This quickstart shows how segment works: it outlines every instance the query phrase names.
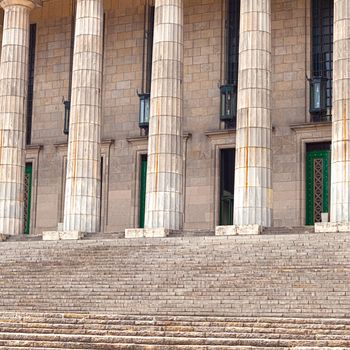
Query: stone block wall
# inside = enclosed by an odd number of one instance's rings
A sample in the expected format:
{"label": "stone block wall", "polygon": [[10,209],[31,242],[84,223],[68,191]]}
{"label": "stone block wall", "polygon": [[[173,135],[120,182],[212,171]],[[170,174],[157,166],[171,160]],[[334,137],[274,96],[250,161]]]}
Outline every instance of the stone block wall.
{"label": "stone block wall", "polygon": [[[205,134],[219,128],[219,86],[223,81],[223,36],[224,27],[221,0],[185,0],[184,15],[184,45],[185,49],[184,84],[184,131],[192,135],[187,141],[185,191],[185,228],[214,228],[218,221],[218,149],[235,145],[235,133],[219,134],[213,138]],[[145,140],[134,145],[126,139],[139,136],[137,90],[141,90],[144,14],[144,2],[140,0],[121,1],[105,0],[105,38],[103,96],[103,139],[114,139],[110,152],[108,171],[108,199],[105,211],[107,232],[117,231],[137,225],[138,187],[138,156],[148,148]],[[272,77],[273,161],[274,225],[303,225],[304,192],[303,169],[305,140],[330,140],[330,127],[315,133],[301,129],[297,132],[289,126],[308,122],[308,89],[304,74],[309,74],[310,56],[310,0],[272,0],[272,41],[273,73]],[[62,97],[68,97],[71,26],[71,0],[47,0],[42,9],[35,9],[31,15],[31,23],[37,23],[37,55],[34,93],[33,144],[40,144],[44,146],[39,155],[38,185],[36,203],[36,233],[55,228],[62,219],[62,200],[65,148],[60,146],[68,141],[63,132],[63,108]]]}

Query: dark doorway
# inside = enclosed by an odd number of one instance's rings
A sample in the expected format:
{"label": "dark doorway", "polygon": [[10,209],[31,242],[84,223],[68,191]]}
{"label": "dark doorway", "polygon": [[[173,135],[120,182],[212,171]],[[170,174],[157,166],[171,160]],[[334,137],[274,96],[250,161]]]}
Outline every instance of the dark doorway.
{"label": "dark doorway", "polygon": [[234,194],[234,186],[235,164],[235,149],[231,148],[226,149],[221,149],[220,152],[220,225],[233,225],[233,216]]}

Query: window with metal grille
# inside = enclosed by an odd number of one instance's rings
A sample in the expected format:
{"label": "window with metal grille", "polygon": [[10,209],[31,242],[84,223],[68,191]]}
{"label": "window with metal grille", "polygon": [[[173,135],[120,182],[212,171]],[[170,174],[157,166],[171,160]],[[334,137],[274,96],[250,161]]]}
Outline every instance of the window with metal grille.
{"label": "window with metal grille", "polygon": [[334,0],[312,0],[312,73],[313,77],[321,77],[326,79],[326,111],[318,114],[312,115],[312,121],[324,121],[331,120],[332,108],[332,90],[333,68],[333,14]]}
{"label": "window with metal grille", "polygon": [[36,38],[36,24],[31,24],[30,27],[29,53],[29,59],[28,78],[27,103],[26,138],[26,143],[31,145],[32,133],[32,128],[33,108],[34,86],[35,64]]}
{"label": "window with metal grille", "polygon": [[240,15],[240,0],[229,0],[228,9],[228,50],[227,79],[227,84],[237,84],[238,78],[238,69],[239,47],[239,37]]}
{"label": "window with metal grille", "polygon": [[[227,85],[232,86],[235,94],[237,93],[238,74],[239,52],[239,43],[240,21],[240,0],[228,0],[227,19],[227,68],[226,66],[227,75],[226,79],[227,81]],[[236,128],[236,118],[233,118],[233,120],[225,121],[225,128]]]}
{"label": "window with metal grille", "polygon": [[146,81],[145,92],[150,93],[151,89],[152,64],[153,51],[153,47],[154,25],[154,19],[155,7],[153,6],[148,6],[148,10],[147,17],[148,15],[146,34],[146,41],[147,39],[146,46],[147,46],[146,53],[146,75],[145,79]]}

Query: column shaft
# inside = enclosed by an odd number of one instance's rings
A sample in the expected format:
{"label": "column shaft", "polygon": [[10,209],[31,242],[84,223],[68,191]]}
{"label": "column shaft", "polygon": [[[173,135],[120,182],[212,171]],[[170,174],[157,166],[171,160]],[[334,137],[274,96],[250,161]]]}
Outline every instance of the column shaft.
{"label": "column shaft", "polygon": [[331,222],[350,222],[350,118],[349,114],[350,110],[350,4],[348,0],[334,0],[334,53],[333,76],[333,94],[332,137],[331,198]]}
{"label": "column shaft", "polygon": [[77,0],[77,6],[74,49],[70,124],[67,167],[64,219],[64,231],[98,232],[100,228],[100,188],[101,184],[100,173],[100,153],[102,101],[102,71],[103,37],[103,0]]}
{"label": "column shaft", "polygon": [[156,0],[155,7],[155,19],[153,53],[151,97],[151,111],[149,133],[147,181],[145,227],[150,228],[181,229],[183,225],[183,140],[182,129],[183,107],[183,0]]}
{"label": "column shaft", "polygon": [[24,197],[25,135],[26,98],[27,90],[28,63],[30,12],[34,5],[32,1],[1,1],[1,5],[4,9],[4,18],[0,73],[0,233],[11,235],[23,233]]}
{"label": "column shaft", "polygon": [[272,195],[271,162],[271,113],[270,109],[271,97],[271,0],[244,0],[241,4],[240,40],[239,61],[238,96],[236,151],[234,225],[248,225],[255,224],[269,227],[272,223]]}

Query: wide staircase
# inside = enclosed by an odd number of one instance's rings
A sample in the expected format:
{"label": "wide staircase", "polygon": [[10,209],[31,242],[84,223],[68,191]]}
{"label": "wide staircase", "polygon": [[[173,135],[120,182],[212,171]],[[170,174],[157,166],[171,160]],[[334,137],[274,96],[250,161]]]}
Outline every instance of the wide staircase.
{"label": "wide staircase", "polygon": [[34,241],[8,241],[0,244],[0,349],[132,349],[141,350],[162,349],[167,350],[208,349],[281,349],[285,348],[304,349],[350,349],[350,233],[329,234],[299,233],[269,234],[259,236],[216,237],[200,235],[192,237],[182,236],[164,239],[123,239],[118,235],[89,237],[85,240],[52,242]]}

